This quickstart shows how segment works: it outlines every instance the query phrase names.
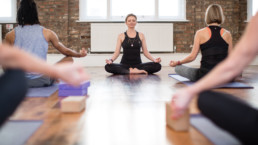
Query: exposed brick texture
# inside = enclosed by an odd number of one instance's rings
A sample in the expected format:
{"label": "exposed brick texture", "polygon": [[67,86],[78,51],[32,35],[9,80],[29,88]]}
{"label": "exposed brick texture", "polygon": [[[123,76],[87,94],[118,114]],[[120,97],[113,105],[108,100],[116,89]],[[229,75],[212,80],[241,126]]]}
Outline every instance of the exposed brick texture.
{"label": "exposed brick texture", "polygon": [[[188,22],[178,23],[174,23],[174,40],[172,40],[177,49],[177,52],[190,52],[193,41],[194,35],[197,30],[202,28],[206,26],[204,20],[205,13],[206,9],[209,5],[214,3],[222,5],[226,18],[225,22],[222,26],[231,32],[233,37],[233,43],[235,44],[238,40],[243,32],[246,25],[245,21],[247,17],[247,0],[186,0],[186,14]],[[90,48],[90,23],[80,23],[76,22],[79,18],[79,0],[35,0],[38,6],[39,16],[40,21],[43,26],[52,30],[56,32],[59,37],[60,41],[68,47],[78,51],[81,47]],[[50,45],[49,53],[57,53],[57,51]],[[2,28],[3,33],[3,37],[7,32],[4,24]]]}

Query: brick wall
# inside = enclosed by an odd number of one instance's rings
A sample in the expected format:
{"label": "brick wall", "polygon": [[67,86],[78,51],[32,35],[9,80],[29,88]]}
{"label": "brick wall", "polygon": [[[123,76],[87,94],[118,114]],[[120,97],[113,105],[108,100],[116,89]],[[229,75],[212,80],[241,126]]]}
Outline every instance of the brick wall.
{"label": "brick wall", "polygon": [[[178,23],[174,23],[174,40],[173,40],[178,52],[190,52],[195,32],[199,29],[205,27],[204,17],[206,9],[209,5],[214,3],[222,5],[226,19],[225,23],[222,26],[231,32],[233,37],[233,43],[235,44],[243,32],[246,25],[245,21],[247,17],[247,0],[186,0],[186,14],[188,22]],[[35,0],[38,6],[39,16],[40,21],[43,26],[52,30],[56,32],[59,37],[60,41],[67,46],[73,49],[78,51],[81,47],[90,48],[90,23],[80,23],[76,22],[79,18],[79,0]],[[56,53],[57,51],[50,45],[49,53]],[[5,25],[3,25],[3,36],[6,34]]]}

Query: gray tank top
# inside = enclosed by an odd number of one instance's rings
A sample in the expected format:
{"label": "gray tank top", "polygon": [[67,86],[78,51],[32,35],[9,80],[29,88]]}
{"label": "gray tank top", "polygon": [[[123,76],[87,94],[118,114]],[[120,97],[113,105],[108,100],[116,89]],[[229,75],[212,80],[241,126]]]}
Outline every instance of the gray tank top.
{"label": "gray tank top", "polygon": [[[43,34],[43,27],[37,24],[33,25],[31,25],[19,26],[15,28],[15,40],[14,45],[19,47],[25,51],[46,61],[48,49],[48,43],[45,38]],[[26,77],[30,79],[33,79],[38,78],[42,76],[41,74],[31,73],[27,73]]]}

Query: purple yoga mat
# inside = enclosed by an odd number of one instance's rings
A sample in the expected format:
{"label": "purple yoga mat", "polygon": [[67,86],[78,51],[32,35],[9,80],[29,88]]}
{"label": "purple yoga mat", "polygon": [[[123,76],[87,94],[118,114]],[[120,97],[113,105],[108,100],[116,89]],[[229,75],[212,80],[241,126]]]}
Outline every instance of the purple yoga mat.
{"label": "purple yoga mat", "polygon": [[0,145],[24,145],[26,142],[35,131],[42,125],[43,121],[19,121],[15,120],[17,121],[9,121],[4,124],[0,129]]}
{"label": "purple yoga mat", "polygon": [[[232,82],[228,83],[214,88],[242,88],[249,89],[253,88],[252,86],[239,82]],[[176,74],[169,74],[169,77],[173,78],[183,83],[188,86],[190,86],[194,84],[195,83],[186,78]]]}

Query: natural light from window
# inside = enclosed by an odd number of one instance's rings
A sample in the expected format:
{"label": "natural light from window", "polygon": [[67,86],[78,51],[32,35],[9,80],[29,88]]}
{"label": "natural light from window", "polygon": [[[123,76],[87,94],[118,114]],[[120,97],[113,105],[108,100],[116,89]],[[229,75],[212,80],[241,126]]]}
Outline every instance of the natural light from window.
{"label": "natural light from window", "polygon": [[258,10],[258,0],[253,0],[252,7],[252,15],[254,16]]}
{"label": "natural light from window", "polygon": [[[154,16],[155,14],[155,0],[112,0],[111,11],[111,16],[115,16],[113,17],[120,16],[124,16],[130,13],[133,13],[139,16]],[[147,4],[149,5],[146,5]]]}
{"label": "natural light from window", "polygon": [[159,16],[164,17],[178,16],[179,14],[179,1],[177,0],[159,0]]}
{"label": "natural light from window", "polygon": [[139,21],[175,21],[179,20],[184,21],[186,20],[186,0],[80,0],[80,21],[124,21],[125,16],[130,13],[137,15]]}
{"label": "natural light from window", "polygon": [[11,17],[12,15],[12,1],[8,0],[0,0],[0,17]]}

